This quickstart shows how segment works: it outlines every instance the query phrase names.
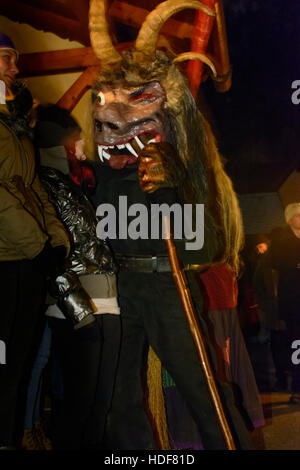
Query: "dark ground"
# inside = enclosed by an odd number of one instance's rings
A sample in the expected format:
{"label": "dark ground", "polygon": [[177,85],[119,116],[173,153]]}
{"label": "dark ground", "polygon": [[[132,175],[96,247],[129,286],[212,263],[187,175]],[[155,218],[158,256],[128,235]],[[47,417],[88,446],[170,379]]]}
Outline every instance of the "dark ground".
{"label": "dark ground", "polygon": [[[282,392],[271,392],[276,382],[274,366],[270,349],[270,344],[267,342],[262,344],[257,341],[255,337],[252,337],[252,341],[247,342],[247,346],[250,358],[251,359],[263,407],[266,424],[263,428],[254,431],[253,436],[253,441],[255,450],[300,450],[300,405],[290,404],[289,401],[291,394],[289,389]],[[51,401],[50,397],[46,395],[44,406],[44,413],[46,417],[47,426],[49,434],[51,435]]]}
{"label": "dark ground", "polygon": [[275,383],[275,372],[270,349],[269,343],[261,344],[257,342],[248,343],[248,349],[256,377],[258,387],[260,391],[261,402],[263,406],[266,424],[262,429],[256,432],[255,439],[256,448],[260,450],[262,449],[269,450],[300,450],[300,405],[290,404],[289,401],[291,394],[288,390],[283,392],[270,392]]}

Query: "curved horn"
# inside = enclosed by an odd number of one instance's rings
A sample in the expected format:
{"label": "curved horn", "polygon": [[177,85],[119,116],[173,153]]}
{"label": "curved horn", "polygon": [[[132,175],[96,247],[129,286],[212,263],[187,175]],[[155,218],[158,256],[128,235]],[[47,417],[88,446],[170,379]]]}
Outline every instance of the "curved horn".
{"label": "curved horn", "polygon": [[168,0],[159,4],[146,18],[137,37],[135,46],[138,52],[143,52],[145,55],[153,58],[155,54],[156,45],[159,32],[164,23],[174,14],[186,8],[199,9],[211,16],[215,16],[215,12],[197,0]]}
{"label": "curved horn", "polygon": [[96,55],[102,63],[110,64],[115,63],[123,59],[119,53],[118,53],[111,40],[106,19],[106,0],[90,0],[89,19],[89,24],[90,36],[91,44]]}
{"label": "curved horn", "polygon": [[205,55],[201,53],[193,52],[188,52],[180,54],[173,60],[173,63],[182,62],[182,61],[191,60],[199,60],[208,65],[212,72],[214,78],[216,78],[217,74],[215,66],[213,62]]}

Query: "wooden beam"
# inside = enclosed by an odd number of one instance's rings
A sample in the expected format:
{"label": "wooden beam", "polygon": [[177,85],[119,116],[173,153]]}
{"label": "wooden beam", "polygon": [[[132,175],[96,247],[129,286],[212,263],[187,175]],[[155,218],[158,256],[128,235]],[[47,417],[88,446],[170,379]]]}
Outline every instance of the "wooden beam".
{"label": "wooden beam", "polygon": [[[87,30],[88,29],[89,15],[89,2],[85,0],[72,0],[71,5],[72,3],[72,9],[73,13],[78,19],[80,21],[82,25],[86,25]],[[69,3],[70,6],[70,0],[68,3]]]}
{"label": "wooden beam", "polygon": [[[18,64],[20,71],[19,77],[27,77],[47,75],[80,71],[84,70],[86,67],[99,66],[100,63],[93,51],[92,47],[84,47],[82,48],[78,48],[63,50],[34,53],[21,54]],[[117,46],[117,50],[121,51],[130,47],[133,43],[122,43]]]}
{"label": "wooden beam", "polygon": [[81,25],[80,21],[73,19],[67,18],[59,14],[35,7],[23,2],[16,0],[8,0],[1,2],[0,9],[0,13],[12,20],[21,23],[26,23],[42,31],[55,33],[59,36],[71,40],[75,40],[85,45],[89,45],[89,30]]}
{"label": "wooden beam", "polygon": [[[150,11],[119,0],[114,1],[109,9],[109,16],[116,21],[138,29],[139,29],[144,20]],[[161,33],[181,39],[191,38],[193,34],[193,25],[173,19],[169,19],[164,25],[161,30]]]}
{"label": "wooden beam", "polygon": [[61,98],[57,103],[60,107],[67,109],[70,113],[71,112],[84,94],[92,85],[95,80],[97,75],[99,72],[99,67],[88,67]]}
{"label": "wooden beam", "polygon": [[100,65],[98,60],[93,51],[92,47],[84,47],[82,48],[77,48],[64,50],[50,51],[34,53],[21,54],[18,64],[20,71],[20,77],[36,76],[70,72],[84,70],[86,67]]}
{"label": "wooden beam", "polygon": [[85,2],[85,0],[76,0],[72,1],[68,0],[46,0],[48,1],[42,0],[18,0],[19,2],[27,4],[28,3],[33,7],[37,9],[45,11],[54,13],[64,17],[73,19],[77,19],[77,15],[75,14],[74,7],[73,3],[77,1]]}

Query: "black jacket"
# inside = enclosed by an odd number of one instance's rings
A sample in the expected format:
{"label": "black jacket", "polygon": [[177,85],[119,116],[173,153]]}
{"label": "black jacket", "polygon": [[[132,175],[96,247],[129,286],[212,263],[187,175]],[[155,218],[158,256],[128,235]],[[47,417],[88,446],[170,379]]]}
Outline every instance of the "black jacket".
{"label": "black jacket", "polygon": [[58,170],[48,167],[41,167],[39,173],[41,181],[48,194],[49,199],[55,207],[57,214],[69,235],[71,243],[71,248],[65,272],[57,278],[51,290],[51,294],[57,299],[57,305],[66,317],[78,328],[80,321],[86,324],[88,315],[93,322],[93,310],[89,296],[80,283],[79,276],[86,274],[115,274],[115,266],[110,252],[105,242],[97,238],[96,233],[97,220],[95,215],[95,211],[87,198],[71,179]]}
{"label": "black jacket", "polygon": [[[92,197],[93,203],[97,209],[100,204],[107,203],[112,205],[116,211],[116,227],[117,236],[115,239],[109,239],[109,244],[115,254],[127,255],[131,256],[138,255],[144,256],[149,255],[153,256],[158,255],[167,255],[167,249],[165,240],[161,236],[157,239],[153,239],[150,234],[151,218],[151,205],[167,203],[169,206],[176,202],[180,202],[175,190],[171,188],[158,189],[154,194],[147,194],[142,191],[139,185],[137,168],[125,168],[121,170],[116,170],[96,162],[94,167],[97,183],[97,187],[95,193]],[[147,239],[132,239],[128,236],[124,238],[117,237],[119,233],[118,226],[119,220],[120,196],[126,196],[126,200],[128,208],[136,204],[141,204],[147,208],[149,216],[148,225],[149,235]],[[218,253],[218,242],[215,230],[211,220],[206,217],[204,223],[204,236],[205,242],[203,248],[199,250],[185,250],[186,239],[176,240],[176,245],[180,259],[185,266],[189,264],[205,264],[214,260]],[[127,216],[127,224],[129,224],[135,217]]]}

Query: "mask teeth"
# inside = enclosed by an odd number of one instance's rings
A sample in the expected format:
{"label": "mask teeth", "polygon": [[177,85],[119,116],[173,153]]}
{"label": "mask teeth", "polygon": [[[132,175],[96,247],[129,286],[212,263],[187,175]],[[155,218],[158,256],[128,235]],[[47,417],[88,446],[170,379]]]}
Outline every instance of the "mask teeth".
{"label": "mask teeth", "polygon": [[103,159],[103,147],[99,145],[98,146],[98,154],[101,161],[101,162],[105,161]]}
{"label": "mask teeth", "polygon": [[104,161],[103,157],[104,158],[108,160],[110,159],[111,155],[105,150],[109,149],[113,149],[115,147],[113,146],[104,146],[98,145],[98,154],[101,161],[101,162],[105,162]]}
{"label": "mask teeth", "polygon": [[103,151],[103,157],[108,160],[110,159],[111,155],[104,150]]}
{"label": "mask teeth", "polygon": [[144,145],[138,137],[139,136],[135,136],[134,138],[137,144],[141,150],[144,148]]}
{"label": "mask teeth", "polygon": [[137,159],[138,157],[138,155],[133,148],[130,143],[126,143],[125,146],[130,153],[132,153]]}
{"label": "mask teeth", "polygon": [[158,133],[156,136],[149,140],[147,144],[154,143],[162,142],[161,141],[161,137]]}
{"label": "mask teeth", "polygon": [[[101,161],[102,162],[104,162],[104,158],[108,160],[109,160],[111,156],[109,152],[109,151],[114,149],[116,148],[120,150],[125,148],[133,155],[137,158],[138,158],[138,154],[133,147],[128,141],[127,143],[123,144],[108,146],[98,145],[98,154]],[[138,148],[142,150],[145,146],[145,145],[142,141],[138,136],[135,136],[133,140],[135,141]],[[157,137],[154,137],[147,142],[147,144],[152,143],[156,143],[157,141]]]}

